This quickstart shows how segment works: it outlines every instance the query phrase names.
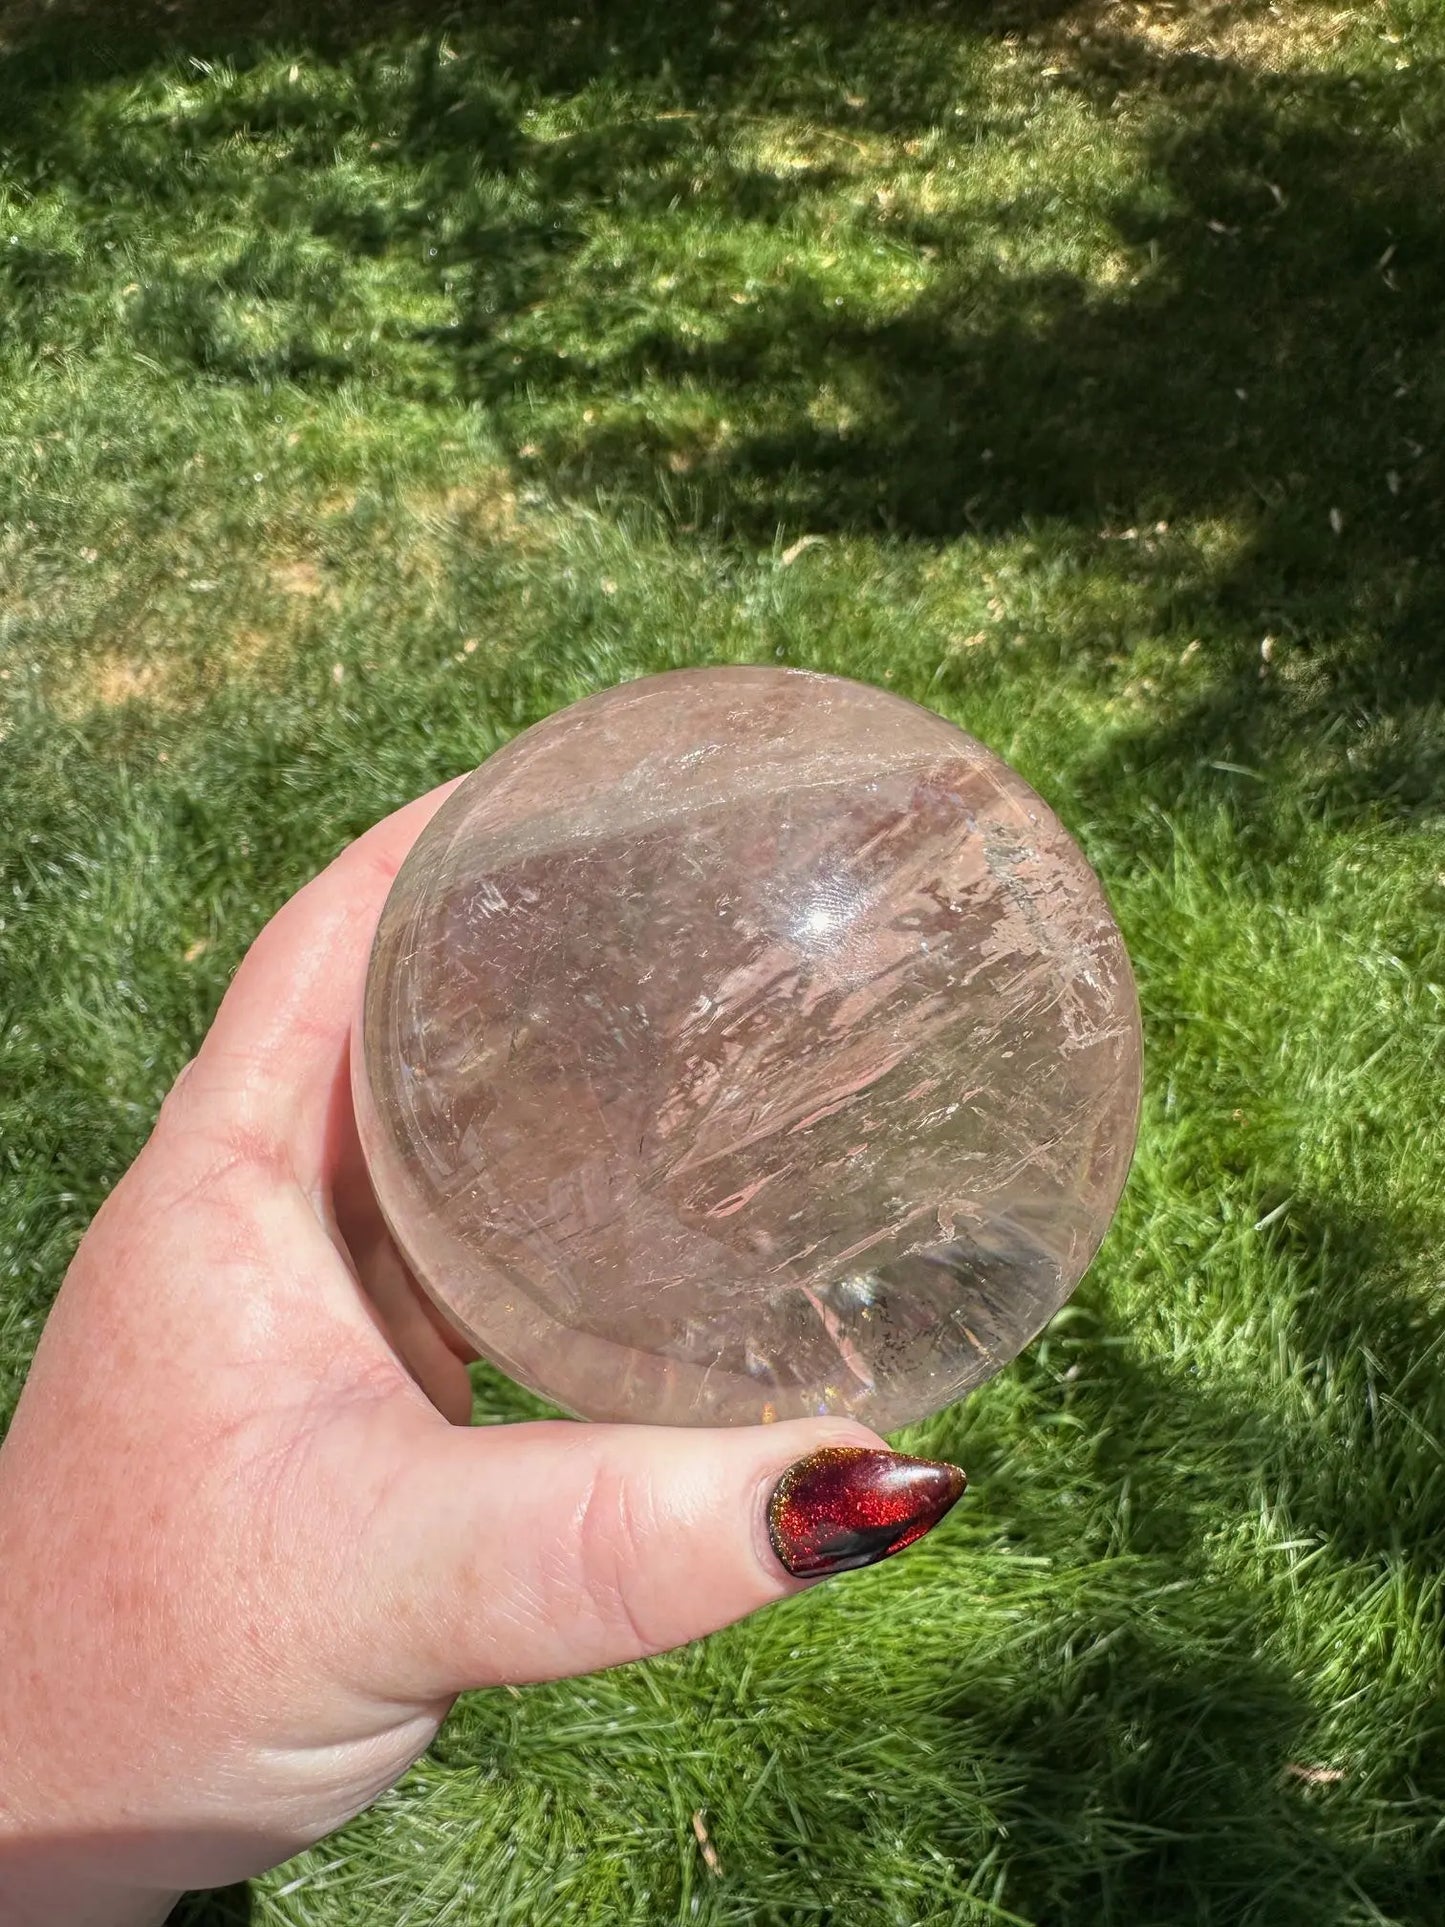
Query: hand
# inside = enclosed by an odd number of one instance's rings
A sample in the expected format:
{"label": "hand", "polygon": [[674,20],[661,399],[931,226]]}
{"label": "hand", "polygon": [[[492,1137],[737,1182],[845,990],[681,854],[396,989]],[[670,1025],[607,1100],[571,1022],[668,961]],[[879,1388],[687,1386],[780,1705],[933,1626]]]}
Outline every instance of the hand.
{"label": "hand", "polygon": [[542,1423],[472,1430],[465,1356],[411,1281],[370,1200],[350,1110],[347,1053],[373,929],[392,877],[443,791],[380,823],[283,909],[247,954],[203,1047],[165,1102],[152,1137],[84,1237],[44,1333],[0,1463],[0,1922],[157,1922],[181,1889],[232,1882],[288,1857],[361,1810],[425,1749],[458,1691],[605,1668],[688,1641],[796,1589],[804,1577],[871,1562],[921,1535],[962,1491],[961,1473],[894,1455],[852,1422],[819,1420],[718,1432]]}

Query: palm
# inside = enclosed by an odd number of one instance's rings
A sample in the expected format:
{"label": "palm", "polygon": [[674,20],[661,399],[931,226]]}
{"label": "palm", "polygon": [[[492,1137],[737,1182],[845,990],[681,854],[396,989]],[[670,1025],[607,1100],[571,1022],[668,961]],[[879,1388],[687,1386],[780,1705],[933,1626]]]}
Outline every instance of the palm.
{"label": "palm", "polygon": [[[350,1257],[312,1200],[263,1165],[241,1164],[159,1213],[148,1185],[137,1200],[153,1251],[155,1289],[129,1308],[129,1340],[172,1359],[171,1394],[164,1420],[175,1453],[159,1457],[151,1516],[173,1509],[167,1537],[187,1547],[187,1578],[178,1610],[146,1654],[156,1689],[196,1725],[215,1723],[217,1745],[234,1758],[239,1738],[234,1709],[238,1667],[249,1677],[245,1711],[255,1745],[245,1764],[254,1806],[270,1813],[276,1858],[322,1835],[376,1797],[429,1743],[448,1700],[377,1691],[374,1682],[400,1687],[381,1650],[390,1633],[359,1619],[348,1575],[367,1566],[378,1504],[427,1433],[445,1424],[404,1367],[406,1341],[393,1345],[382,1315],[359,1287]],[[405,1325],[419,1371],[454,1407],[467,1386],[465,1367],[435,1336],[388,1241],[379,1236],[360,1257]],[[240,1865],[215,1864],[210,1844],[196,1880],[226,1878],[255,1864],[249,1842]],[[110,1548],[117,1572],[147,1558],[143,1544]],[[165,1262],[166,1247],[191,1255],[186,1269]],[[155,1413],[130,1415],[154,1440]],[[192,1295],[198,1264],[213,1288]],[[178,1459],[187,1471],[178,1485],[171,1470]]]}
{"label": "palm", "polygon": [[[73,1758],[62,1743],[52,1769],[76,1807],[122,1768],[93,1744],[86,1703],[120,1686],[142,1716],[163,1705],[169,1724],[213,1749],[214,1779],[188,1755],[184,1784],[168,1784],[163,1754],[149,1763],[152,1801],[177,1814],[181,1847],[196,1885],[228,1878],[258,1863],[255,1833],[230,1848],[187,1788],[244,1774],[271,1858],[290,1852],[360,1809],[427,1744],[450,1696],[377,1662],[383,1628],[368,1625],[347,1577],[366,1563],[383,1497],[428,1438],[469,1413],[466,1368],[424,1308],[371,1203],[347,1097],[348,1038],[371,923],[426,804],[391,821],[383,847],[319,931],[298,898],[253,948],[202,1052],[168,1099],[151,1140],[89,1229],[45,1332],[9,1445],[17,1542],[29,1531],[46,1542],[54,1571],[103,1571],[104,1597],[65,1618],[50,1712],[57,1734],[76,1733]],[[185,1574],[156,1574],[153,1546]],[[84,1497],[47,1507],[50,1488]],[[75,1408],[88,1415],[83,1430],[63,1421]]]}

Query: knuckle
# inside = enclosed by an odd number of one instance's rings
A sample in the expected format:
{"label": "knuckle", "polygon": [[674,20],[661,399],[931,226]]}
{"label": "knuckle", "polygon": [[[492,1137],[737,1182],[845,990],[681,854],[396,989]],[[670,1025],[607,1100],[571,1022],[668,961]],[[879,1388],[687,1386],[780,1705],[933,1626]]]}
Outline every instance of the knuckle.
{"label": "knuckle", "polygon": [[174,1121],[178,1113],[184,1115],[186,1092],[196,1065],[197,1058],[193,1055],[183,1064],[173,1081],[161,1105],[160,1116],[161,1121]]}
{"label": "knuckle", "polygon": [[604,1462],[593,1472],[579,1508],[576,1544],[582,1592],[604,1635],[639,1655],[662,1650],[675,1642],[650,1582],[663,1526],[648,1482],[629,1477]]}
{"label": "knuckle", "polygon": [[181,1197],[206,1197],[227,1194],[238,1179],[256,1175],[281,1181],[290,1173],[287,1150],[266,1110],[264,1095],[248,1086],[218,1079],[211,1071],[201,1074],[199,1058],[190,1060],[163,1101],[147,1150],[162,1164]]}

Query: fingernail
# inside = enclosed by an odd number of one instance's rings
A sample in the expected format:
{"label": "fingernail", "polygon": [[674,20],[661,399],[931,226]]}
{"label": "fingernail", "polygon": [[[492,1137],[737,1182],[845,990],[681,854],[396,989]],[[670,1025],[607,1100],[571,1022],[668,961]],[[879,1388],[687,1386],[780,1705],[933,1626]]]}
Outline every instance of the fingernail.
{"label": "fingernail", "polygon": [[865,1447],[826,1447],[793,1464],[784,1474],[769,1500],[768,1525],[772,1548],[787,1572],[798,1577],[822,1576],[870,1565],[904,1549],[932,1529],[961,1497],[967,1484],[965,1472],[953,1465]]}

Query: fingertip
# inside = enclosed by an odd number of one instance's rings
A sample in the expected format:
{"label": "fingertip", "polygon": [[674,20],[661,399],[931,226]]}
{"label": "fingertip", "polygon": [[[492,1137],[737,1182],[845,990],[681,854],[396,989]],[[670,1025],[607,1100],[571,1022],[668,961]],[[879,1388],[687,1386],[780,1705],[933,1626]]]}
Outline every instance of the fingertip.
{"label": "fingertip", "polygon": [[267,1145],[283,1147],[298,1179],[309,1188],[324,1174],[337,1069],[345,1063],[377,923],[393,880],[423,830],[464,778],[458,777],[402,807],[362,834],[272,916],[243,957],[196,1059],[187,1095],[203,1094],[208,1111],[243,1120]]}

